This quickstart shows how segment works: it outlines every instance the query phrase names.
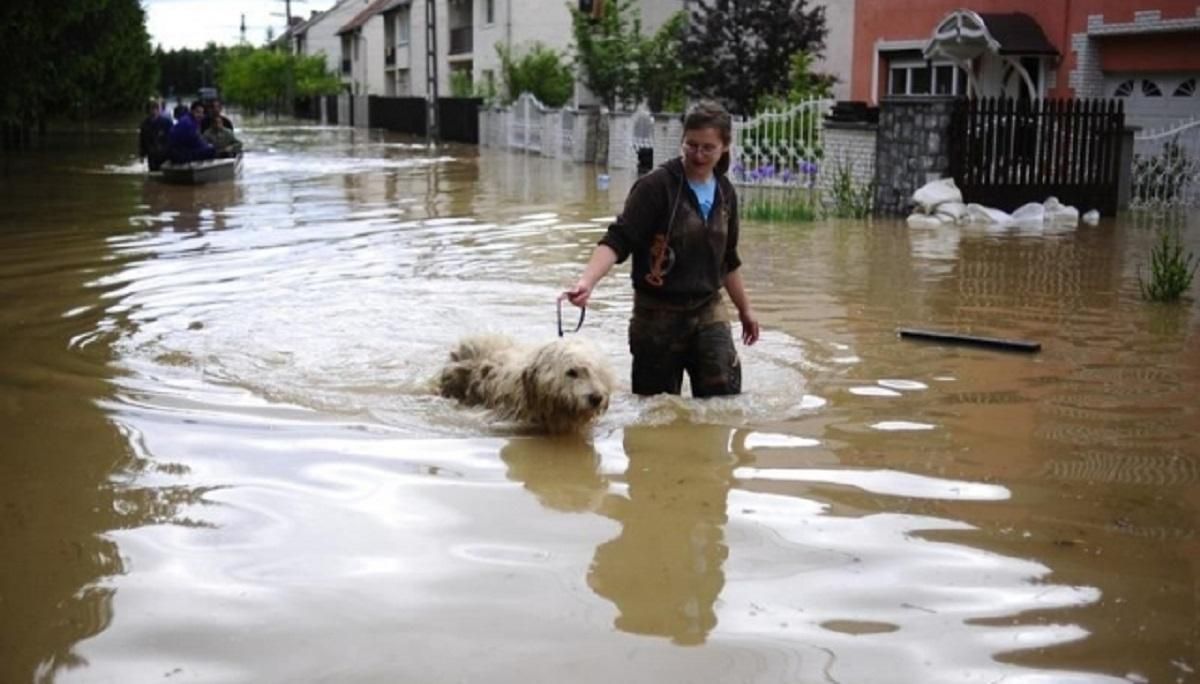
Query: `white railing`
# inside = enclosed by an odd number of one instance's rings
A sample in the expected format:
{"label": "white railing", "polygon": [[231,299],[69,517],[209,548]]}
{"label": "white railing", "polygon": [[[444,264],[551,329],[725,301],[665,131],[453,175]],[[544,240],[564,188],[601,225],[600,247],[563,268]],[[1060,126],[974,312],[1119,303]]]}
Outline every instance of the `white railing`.
{"label": "white railing", "polygon": [[1200,207],[1200,116],[1190,121],[1135,135],[1134,148],[1131,207],[1146,209]]}
{"label": "white railing", "polygon": [[733,126],[734,136],[731,163],[731,179],[742,185],[792,187],[814,187],[823,157],[823,119],[834,104],[834,100],[814,98],[789,107],[762,111],[752,117],[735,119]]}

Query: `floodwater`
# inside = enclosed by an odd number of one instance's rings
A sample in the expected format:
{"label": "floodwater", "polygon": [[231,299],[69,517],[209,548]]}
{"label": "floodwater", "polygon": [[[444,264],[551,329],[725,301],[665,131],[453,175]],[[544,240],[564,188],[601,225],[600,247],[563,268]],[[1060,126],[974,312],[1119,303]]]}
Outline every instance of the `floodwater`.
{"label": "floodwater", "polygon": [[[555,294],[572,280],[634,179],[619,174],[601,191],[594,168],[454,145],[434,148],[375,132],[265,124],[242,131],[250,151],[238,181],[198,188],[166,186],[139,173],[131,129],[53,137],[43,150],[5,161],[0,183],[0,681],[123,682],[1193,682],[1200,676],[1200,304],[1150,305],[1138,299],[1137,277],[1154,239],[1154,219],[1131,218],[1051,233],[911,230],[894,220],[745,225],[741,248],[747,283],[765,331],[759,346],[743,349],[746,394],[729,400],[629,396],[625,324],[632,303],[624,268],[601,284],[581,334],[597,343],[623,383],[589,440],[532,436],[434,396],[428,383],[455,339],[474,332],[505,332],[531,344],[555,339]],[[1037,340],[1044,351],[1030,355],[904,341],[894,333],[901,325]],[[1193,217],[1184,238],[1200,253],[1200,223]]]}

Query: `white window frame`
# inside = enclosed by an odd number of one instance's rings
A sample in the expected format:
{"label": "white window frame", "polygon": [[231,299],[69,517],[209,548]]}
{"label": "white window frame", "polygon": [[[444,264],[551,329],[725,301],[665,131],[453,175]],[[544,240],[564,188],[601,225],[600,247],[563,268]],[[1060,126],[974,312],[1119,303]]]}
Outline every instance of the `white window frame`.
{"label": "white window frame", "polygon": [[395,44],[398,46],[408,45],[411,38],[411,4],[398,8],[395,17]]}
{"label": "white window frame", "polygon": [[[965,74],[959,75],[960,70],[954,63],[947,60],[929,60],[909,59],[893,60],[889,59],[887,69],[887,86],[885,92],[886,96],[894,96],[933,95],[937,94],[937,68],[945,66],[950,67],[954,76],[949,95],[956,96],[960,94],[960,87],[965,91],[966,83]],[[928,68],[930,72],[929,93],[912,93],[913,71]],[[893,87],[894,70],[903,70],[907,72],[907,79],[904,93],[895,93]]]}

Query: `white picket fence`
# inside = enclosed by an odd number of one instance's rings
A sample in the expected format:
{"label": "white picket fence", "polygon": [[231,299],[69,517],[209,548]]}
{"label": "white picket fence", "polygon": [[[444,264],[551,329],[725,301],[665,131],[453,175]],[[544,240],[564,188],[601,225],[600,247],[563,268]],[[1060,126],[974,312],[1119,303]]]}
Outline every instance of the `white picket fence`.
{"label": "white picket fence", "polygon": [[1200,207],[1200,117],[1177,125],[1135,134],[1134,149],[1131,207],[1137,209],[1164,209]]}
{"label": "white picket fence", "polygon": [[[524,93],[508,107],[481,109],[481,144],[582,162],[595,161],[598,137],[606,135],[603,161],[611,168],[637,168],[640,159],[656,165],[679,154],[683,123],[679,114],[654,114],[643,108],[630,112],[605,112],[547,107],[531,94]],[[739,185],[792,188],[815,187],[822,163],[824,116],[834,104],[833,100],[813,99],[789,107],[761,112],[752,117],[735,117],[733,124],[733,142],[731,154],[731,178]]]}

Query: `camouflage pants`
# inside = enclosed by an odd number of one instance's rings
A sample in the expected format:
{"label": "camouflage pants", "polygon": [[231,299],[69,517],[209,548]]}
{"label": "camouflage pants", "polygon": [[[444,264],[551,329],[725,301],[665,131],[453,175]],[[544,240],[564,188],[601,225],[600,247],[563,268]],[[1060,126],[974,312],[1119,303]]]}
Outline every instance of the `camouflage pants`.
{"label": "camouflage pants", "polygon": [[635,293],[634,311],[629,327],[629,344],[632,355],[632,391],[639,395],[650,395],[662,393],[681,394],[683,372],[688,373],[693,397],[706,397],[738,394],[741,390],[741,365],[733,342],[727,310],[720,293],[695,307],[665,305]]}

